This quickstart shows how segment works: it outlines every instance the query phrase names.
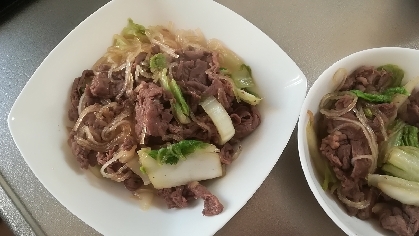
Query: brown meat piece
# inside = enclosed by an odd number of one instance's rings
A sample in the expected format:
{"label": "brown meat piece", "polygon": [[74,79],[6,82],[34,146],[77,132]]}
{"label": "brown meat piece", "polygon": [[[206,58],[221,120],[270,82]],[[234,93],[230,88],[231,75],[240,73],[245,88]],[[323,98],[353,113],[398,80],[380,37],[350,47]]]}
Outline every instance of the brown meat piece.
{"label": "brown meat piece", "polygon": [[345,91],[355,89],[359,89],[359,90],[371,93],[372,92],[380,92],[388,88],[391,83],[391,73],[384,70],[378,70],[373,67],[366,66],[362,66],[358,68],[347,77],[343,85],[340,89],[340,91]]}
{"label": "brown meat piece", "polygon": [[166,91],[162,88],[152,82],[147,83],[147,82],[142,81],[138,88],[136,89],[138,92],[137,99],[137,103],[135,107],[136,121],[135,130],[138,140],[145,140],[146,143],[150,136],[153,136],[158,138],[167,136],[169,124],[173,117],[170,107],[170,102],[173,98],[172,94]]}
{"label": "brown meat piece", "polygon": [[123,182],[125,187],[130,191],[134,191],[141,187],[144,184],[141,178],[142,177],[140,177],[134,173],[132,173],[129,178],[128,178]]}
{"label": "brown meat piece", "polygon": [[80,99],[84,91],[86,86],[90,81],[93,76],[94,75],[92,70],[84,70],[81,76],[82,77],[75,78],[73,82],[70,94],[70,107],[68,111],[68,116],[70,121],[74,121],[73,122],[77,120],[79,116],[78,111],[78,107]]}
{"label": "brown meat piece", "polygon": [[221,149],[219,154],[220,156],[221,163],[229,165],[230,164],[233,162],[233,156],[235,152],[234,147],[229,143],[225,143],[223,147]]}
{"label": "brown meat piece", "polygon": [[120,70],[122,71],[113,72],[112,74],[112,78],[108,78],[108,71],[103,71],[96,74],[93,78],[90,88],[92,94],[97,97],[107,99],[116,97],[121,91],[123,88],[125,81],[125,70]]}
{"label": "brown meat piece", "polygon": [[170,188],[158,189],[157,192],[157,196],[162,197],[165,201],[169,209],[172,208],[183,208],[187,206],[188,204],[188,200],[190,197],[190,192],[186,189],[184,185],[180,186]]}
{"label": "brown meat piece", "polygon": [[236,132],[233,138],[238,139],[242,139],[249,135],[260,125],[261,121],[260,113],[256,107],[246,104],[242,104],[235,106],[235,107],[233,111],[230,115],[231,118]]}
{"label": "brown meat piece", "polygon": [[93,166],[97,163],[95,159],[96,152],[90,150],[83,147],[78,144],[74,138],[75,133],[72,131],[69,136],[68,143],[73,154],[76,158],[76,159],[79,163],[81,168],[86,169],[87,169],[89,165]]}
{"label": "brown meat piece", "polygon": [[394,231],[397,235],[406,236],[415,236],[419,229],[419,207],[402,204],[401,206],[388,203],[382,203],[382,206],[379,212],[375,212],[378,214],[380,223],[383,228]]}
{"label": "brown meat piece", "polygon": [[218,198],[209,192],[206,187],[202,185],[196,181],[189,183],[187,186],[190,191],[194,193],[196,199],[197,198],[202,198],[204,201],[204,208],[202,212],[204,216],[211,216],[220,214],[223,210],[223,205],[219,202]]}

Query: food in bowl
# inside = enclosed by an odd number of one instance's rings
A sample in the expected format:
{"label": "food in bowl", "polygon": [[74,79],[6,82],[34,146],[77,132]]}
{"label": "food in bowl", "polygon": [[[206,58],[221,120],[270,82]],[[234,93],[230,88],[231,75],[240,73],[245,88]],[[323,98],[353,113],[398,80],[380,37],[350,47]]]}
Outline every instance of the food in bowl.
{"label": "food in bowl", "polygon": [[362,66],[355,69],[349,74],[343,67],[337,70],[330,82],[340,82],[335,91],[324,95],[319,104],[319,113],[316,121],[312,112],[308,111],[310,117],[306,127],[308,148],[315,167],[322,177],[322,185],[323,189],[335,195],[340,202],[345,206],[347,214],[363,220],[373,218],[377,218],[383,228],[394,231],[397,235],[415,235],[419,229],[419,180],[418,176],[419,156],[418,130],[419,124],[419,93],[413,89],[419,82],[419,77],[403,85],[404,72],[402,68],[396,65],[387,64],[380,66]]}
{"label": "food in bowl", "polygon": [[241,152],[240,141],[252,133],[260,124],[261,118],[256,105],[262,100],[255,92],[255,87],[250,68],[234,53],[228,49],[219,41],[215,39],[207,41],[199,30],[176,30],[172,23],[167,27],[158,25],[146,28],[129,19],[128,24],[120,34],[114,35],[112,44],[104,55],[90,69],[83,71],[82,75],[74,80],[71,90],[68,118],[75,123],[70,132],[68,142],[82,169],[89,169],[99,177],[123,183],[141,202],[142,208],[148,208],[154,195],[163,198],[169,208],[185,208],[191,199],[200,198],[204,200],[203,215],[209,216],[220,214],[225,206],[198,181],[222,177],[225,173],[225,165],[231,164]]}

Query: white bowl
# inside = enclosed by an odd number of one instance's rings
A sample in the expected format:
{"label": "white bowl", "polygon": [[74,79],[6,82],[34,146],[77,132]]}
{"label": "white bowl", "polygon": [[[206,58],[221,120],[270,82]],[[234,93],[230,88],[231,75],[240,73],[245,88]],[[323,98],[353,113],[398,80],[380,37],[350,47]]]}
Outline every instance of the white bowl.
{"label": "white bowl", "polygon": [[377,220],[372,220],[364,221],[357,218],[347,215],[346,211],[342,204],[333,196],[323,190],[320,183],[321,179],[314,168],[314,165],[310,157],[307,144],[306,128],[309,118],[306,111],[310,110],[314,114],[318,114],[318,108],[321,98],[326,94],[333,91],[339,85],[340,81],[333,81],[332,78],[335,72],[340,68],[346,68],[349,74],[358,67],[363,65],[376,66],[387,64],[395,64],[401,67],[405,71],[405,75],[403,83],[415,77],[419,76],[419,51],[412,49],[392,47],[387,47],[383,48],[375,48],[362,51],[352,54],[338,61],[323,72],[315,82],[307,94],[300,113],[298,125],[298,146],[301,164],[305,176],[310,188],[318,202],[327,214],[343,231],[349,235],[366,235],[370,236],[381,235],[393,235],[390,231],[385,230],[381,228]]}
{"label": "white bowl", "polygon": [[[76,28],[52,51],[35,72],[17,99],[9,115],[8,122],[11,133],[23,157],[39,180],[57,200],[79,218],[104,235],[213,235],[246,204],[275,165],[289,139],[297,121],[299,112],[306,93],[307,84],[305,76],[291,58],[269,37],[245,19],[227,8],[211,0],[151,0],[114,0],[104,6],[85,20]],[[193,29],[200,28],[207,39],[215,38],[219,39],[240,56],[250,66],[260,93],[263,98],[260,107],[262,122],[256,131],[243,142],[243,151],[239,158],[228,167],[226,176],[206,185],[218,197],[225,207],[221,214],[213,217],[202,217],[203,202],[199,200],[186,209],[168,209],[162,201],[156,200],[156,205],[146,212],[141,210],[130,192],[125,189],[122,184],[97,178],[90,173],[80,169],[67,144],[67,114],[69,92],[74,78],[80,76],[83,70],[91,67],[103,54],[111,43],[113,34],[119,33],[126,24],[129,17],[138,23],[147,26],[160,24],[167,25],[171,20],[178,29]]]}

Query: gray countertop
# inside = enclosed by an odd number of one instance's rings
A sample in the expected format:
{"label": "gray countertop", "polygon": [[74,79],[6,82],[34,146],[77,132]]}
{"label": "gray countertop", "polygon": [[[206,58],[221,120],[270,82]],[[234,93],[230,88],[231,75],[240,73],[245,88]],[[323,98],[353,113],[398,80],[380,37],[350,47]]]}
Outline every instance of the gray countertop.
{"label": "gray countertop", "polygon": [[[53,197],[36,178],[25,162],[14,143],[7,126],[7,116],[16,98],[34,71],[53,48],[74,28],[84,19],[108,1],[104,0],[87,1],[83,0],[33,0],[19,9],[15,14],[0,21],[0,122],[0,185],[0,215],[9,225],[16,235],[99,235],[96,231],[74,216]],[[337,60],[354,52],[372,47],[393,46],[419,49],[419,0],[375,0],[371,1],[355,0],[351,1],[301,0],[287,1],[257,0],[220,0],[216,1],[236,12],[258,27],[275,41],[299,66],[309,81],[309,87],[325,69]],[[251,199],[216,235],[345,235],[342,231],[333,223],[317,203],[306,182],[299,161],[296,132],[294,131],[288,144],[273,170]]]}

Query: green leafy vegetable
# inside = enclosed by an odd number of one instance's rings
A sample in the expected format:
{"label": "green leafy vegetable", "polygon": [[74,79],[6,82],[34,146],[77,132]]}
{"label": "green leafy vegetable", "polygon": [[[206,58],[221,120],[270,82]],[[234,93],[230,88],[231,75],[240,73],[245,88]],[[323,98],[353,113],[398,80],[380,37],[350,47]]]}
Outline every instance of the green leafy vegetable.
{"label": "green leafy vegetable", "polygon": [[243,89],[244,88],[254,87],[255,86],[251,73],[251,68],[248,66],[244,64],[242,64],[239,68],[238,70],[232,72],[231,76],[237,88]]}
{"label": "green leafy vegetable", "polygon": [[231,77],[231,73],[230,72],[227,68],[221,67],[220,68],[220,73],[229,77]]}
{"label": "green leafy vegetable", "polygon": [[185,124],[190,123],[190,119],[188,118],[190,110],[190,109],[184,98],[182,93],[180,89],[175,80],[167,76],[167,68],[163,68],[161,71],[157,70],[154,71],[154,75],[159,82],[160,82],[161,87],[173,94],[175,101],[171,103],[172,109],[176,117],[180,123]]}
{"label": "green leafy vegetable", "polygon": [[254,85],[253,79],[251,73],[251,69],[248,65],[242,64],[237,68],[229,69],[224,67],[220,67],[220,73],[228,77],[228,79],[233,88],[233,91],[237,100],[239,101],[243,101],[249,104],[254,105],[258,105],[261,100],[260,96],[254,91],[255,83]]}
{"label": "green leafy vegetable", "polygon": [[401,146],[406,146],[419,147],[418,136],[418,128],[414,126],[408,125],[407,125],[403,127],[402,144]]}
{"label": "green leafy vegetable", "polygon": [[157,161],[162,164],[175,164],[181,159],[185,159],[185,156],[194,152],[198,149],[202,149],[208,146],[209,144],[201,141],[193,140],[183,140],[179,142],[157,150],[152,150],[147,154],[151,157]]}
{"label": "green leafy vegetable", "polygon": [[182,111],[185,115],[189,115],[189,111],[190,113],[189,107],[185,100],[181,91],[179,87],[174,79],[171,79],[169,82],[170,89],[174,96],[176,100],[180,105]]}
{"label": "green leafy vegetable", "polygon": [[388,154],[388,158],[386,162],[383,166],[382,169],[388,173],[395,176],[408,180],[415,181],[419,182],[419,148],[410,146],[399,146],[397,147],[393,147]]}
{"label": "green leafy vegetable", "polygon": [[185,140],[178,143],[170,145],[168,147],[150,151],[150,148],[143,148],[138,151],[139,161],[146,170],[148,178],[156,189],[168,188],[187,184],[193,181],[198,181],[220,177],[223,173],[219,153],[220,150],[214,145],[194,140]]}
{"label": "green leafy vegetable", "polygon": [[380,144],[380,157],[378,161],[379,166],[386,162],[393,147],[402,146],[408,146],[419,147],[418,134],[419,131],[417,127],[409,125],[400,120],[396,120],[391,124],[389,125],[388,130],[389,135],[388,139]]}
{"label": "green leafy vegetable", "polygon": [[139,24],[134,23],[132,19],[130,17],[128,20],[128,24],[127,26],[123,28],[122,33],[123,36],[127,38],[132,37],[142,38],[143,37],[146,35],[145,32],[146,28],[143,26]]}
{"label": "green leafy vegetable", "polygon": [[158,53],[154,55],[150,58],[150,68],[151,72],[161,71],[165,68],[167,68],[167,63],[166,58],[163,53]]}
{"label": "green leafy vegetable", "polygon": [[127,26],[123,28],[123,29],[120,35],[115,35],[113,45],[121,47],[126,46],[130,44],[128,40],[126,39],[137,39],[143,42],[148,42],[148,39],[145,33],[146,29],[144,26],[134,23],[132,19],[130,18],[129,17]]}
{"label": "green leafy vegetable", "polygon": [[373,114],[370,108],[364,108],[363,110],[366,117],[368,118],[372,118],[373,116]]}
{"label": "green leafy vegetable", "polygon": [[359,90],[350,90],[358,97],[364,99],[370,102],[379,103],[388,103],[392,101],[394,95],[399,94],[409,95],[404,87],[392,87],[394,88],[389,88],[384,91],[385,92],[374,94],[370,93],[366,93]]}
{"label": "green leafy vegetable", "polygon": [[391,74],[392,82],[389,87],[397,87],[401,86],[401,83],[404,77],[404,72],[401,68],[396,65],[391,64],[387,64],[379,67],[377,67],[377,70],[384,70],[390,73]]}

